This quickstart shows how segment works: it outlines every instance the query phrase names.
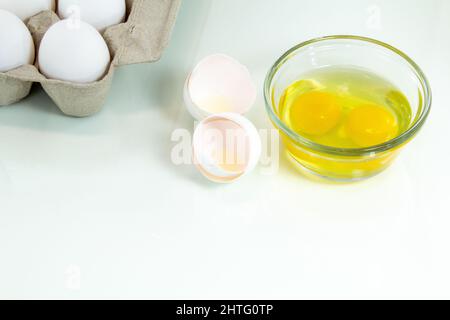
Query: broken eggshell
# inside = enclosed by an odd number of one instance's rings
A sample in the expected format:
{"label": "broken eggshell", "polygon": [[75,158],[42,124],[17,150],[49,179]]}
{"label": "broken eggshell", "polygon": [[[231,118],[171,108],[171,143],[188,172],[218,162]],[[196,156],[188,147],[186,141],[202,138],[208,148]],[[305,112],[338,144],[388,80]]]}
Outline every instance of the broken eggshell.
{"label": "broken eggshell", "polygon": [[248,68],[236,60],[224,54],[215,54],[206,57],[199,62],[187,79],[184,88],[184,100],[187,108],[194,118],[201,120],[211,115],[226,112],[232,112],[240,114],[246,113],[253,105],[256,99],[257,94],[257,90],[249,72]]}
{"label": "broken eggshell", "polygon": [[257,130],[251,122],[241,115],[234,113],[221,113],[208,117],[199,123],[194,133],[193,140],[193,159],[195,164],[201,173],[207,178],[212,181],[222,183],[229,183],[238,179],[252,171],[256,166],[259,160],[261,153],[261,140]]}

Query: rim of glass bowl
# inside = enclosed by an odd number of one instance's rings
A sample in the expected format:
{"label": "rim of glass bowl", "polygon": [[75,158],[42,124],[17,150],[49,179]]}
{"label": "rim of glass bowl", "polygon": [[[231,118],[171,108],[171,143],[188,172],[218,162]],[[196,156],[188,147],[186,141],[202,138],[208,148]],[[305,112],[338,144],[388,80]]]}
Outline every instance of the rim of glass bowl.
{"label": "rim of glass bowl", "polygon": [[[387,151],[396,147],[407,141],[417,133],[423,125],[431,110],[432,96],[430,85],[424,73],[418,65],[406,54],[392,46],[381,41],[366,37],[347,35],[335,35],[317,38],[299,44],[291,48],[279,58],[271,68],[265,80],[264,89],[264,93],[266,109],[271,119],[276,125],[280,129],[293,140],[310,148],[310,149],[325,153],[344,156],[359,156]],[[318,144],[304,137],[290,129],[287,125],[283,123],[275,112],[272,106],[272,97],[271,86],[273,79],[277,72],[293,55],[298,50],[310,45],[321,42],[329,41],[330,40],[354,40],[374,44],[385,48],[401,57],[411,68],[419,80],[423,93],[422,101],[423,105],[421,110],[419,116],[416,115],[413,125],[407,130],[397,137],[382,144],[365,148],[339,148]]]}

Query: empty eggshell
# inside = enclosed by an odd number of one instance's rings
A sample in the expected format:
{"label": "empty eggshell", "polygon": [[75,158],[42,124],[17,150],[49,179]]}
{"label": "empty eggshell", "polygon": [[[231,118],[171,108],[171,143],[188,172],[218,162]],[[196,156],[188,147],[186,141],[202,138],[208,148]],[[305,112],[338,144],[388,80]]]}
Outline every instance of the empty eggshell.
{"label": "empty eggshell", "polygon": [[215,54],[206,57],[196,66],[186,81],[184,89],[184,98],[186,106],[189,111],[196,119],[200,120],[210,115],[223,112],[232,112],[240,114],[246,113],[253,105],[256,99],[257,90],[249,71],[246,67],[234,59],[224,54]]}
{"label": "empty eggshell", "polygon": [[14,14],[20,18],[20,19],[25,20],[43,11],[48,10],[55,10],[55,0],[0,0],[0,8],[8,11]]}
{"label": "empty eggshell", "polygon": [[109,50],[104,40],[98,31],[90,25],[82,21],[67,19],[54,24],[45,34],[41,42],[39,50],[38,61],[40,71],[48,78],[79,83],[88,83],[96,81],[100,79],[105,75],[110,64],[111,59]]}
{"label": "empty eggshell", "polygon": [[35,53],[35,49],[32,37],[29,31],[23,22],[23,21],[13,14],[4,10],[0,10],[0,72],[5,72],[19,67],[23,65],[34,63]]}
{"label": "empty eggshell", "polygon": [[58,0],[58,14],[61,19],[74,18],[80,19],[94,26],[98,31],[102,32],[109,27],[120,23],[124,21],[126,16],[126,5],[125,0]]}
{"label": "empty eggshell", "polygon": [[258,132],[252,123],[241,115],[234,113],[221,113],[208,117],[199,123],[194,133],[193,142],[193,156],[194,162],[201,173],[207,178],[212,181],[222,183],[230,183],[250,172],[255,168],[259,160],[261,152],[261,141]]}

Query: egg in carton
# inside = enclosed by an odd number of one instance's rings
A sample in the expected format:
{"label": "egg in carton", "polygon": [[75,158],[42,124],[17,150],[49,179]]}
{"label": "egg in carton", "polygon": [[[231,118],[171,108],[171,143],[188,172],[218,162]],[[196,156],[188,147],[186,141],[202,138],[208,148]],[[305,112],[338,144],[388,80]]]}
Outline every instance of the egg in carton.
{"label": "egg in carton", "polygon": [[[40,83],[42,87],[64,114],[77,117],[85,117],[96,113],[101,110],[111,86],[115,68],[125,65],[157,61],[161,56],[164,49],[167,45],[177,15],[181,0],[126,0],[127,6],[127,18],[126,22],[107,28],[103,35],[111,54],[111,63],[107,73],[101,80],[89,83],[75,83],[47,78],[40,73],[37,58],[34,65],[26,65],[4,73],[0,73],[0,106],[13,104],[23,99],[29,95],[33,83]],[[45,11],[28,19],[27,26],[31,33],[37,51],[44,35],[49,28],[60,20],[56,13],[52,11]]]}

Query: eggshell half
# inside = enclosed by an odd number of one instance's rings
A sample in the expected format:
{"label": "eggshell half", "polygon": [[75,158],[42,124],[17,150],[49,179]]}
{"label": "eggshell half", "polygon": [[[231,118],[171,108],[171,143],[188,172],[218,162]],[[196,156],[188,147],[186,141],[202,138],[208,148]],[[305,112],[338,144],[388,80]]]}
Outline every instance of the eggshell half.
{"label": "eggshell half", "polygon": [[8,11],[14,14],[20,18],[20,19],[25,20],[43,11],[48,10],[55,10],[55,0],[0,0],[0,8]]}
{"label": "eggshell half", "polygon": [[205,177],[212,181],[220,183],[229,183],[238,179],[252,171],[256,166],[259,160],[261,153],[261,141],[258,132],[252,123],[241,115],[234,113],[221,113],[208,117],[199,123],[194,133],[193,142],[193,156],[194,162],[198,169]]}
{"label": "eggshell half", "polygon": [[206,57],[198,63],[186,81],[184,89],[184,95],[185,105],[194,118],[200,120],[210,115],[225,112],[232,112],[240,114],[246,113],[253,105],[256,99],[257,91],[248,69],[238,61],[224,54],[215,54]]}
{"label": "eggshell half", "polygon": [[38,59],[39,69],[47,78],[80,83],[88,83],[96,81],[100,79],[105,75],[110,64],[111,59],[109,50],[106,43],[98,31],[90,25],[80,20],[66,19],[54,24],[45,34],[41,42],[39,52]]}
{"label": "eggshell half", "polygon": [[74,18],[80,19],[90,24],[99,31],[102,32],[109,27],[120,23],[124,21],[126,16],[126,5],[125,0],[58,0],[58,14],[61,19]]}
{"label": "eggshell half", "polygon": [[13,14],[4,10],[0,10],[0,72],[5,72],[27,64],[33,64],[35,56],[35,49],[32,37],[29,31],[23,22],[23,21]]}

